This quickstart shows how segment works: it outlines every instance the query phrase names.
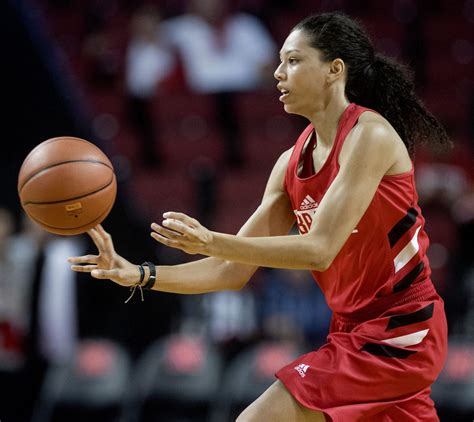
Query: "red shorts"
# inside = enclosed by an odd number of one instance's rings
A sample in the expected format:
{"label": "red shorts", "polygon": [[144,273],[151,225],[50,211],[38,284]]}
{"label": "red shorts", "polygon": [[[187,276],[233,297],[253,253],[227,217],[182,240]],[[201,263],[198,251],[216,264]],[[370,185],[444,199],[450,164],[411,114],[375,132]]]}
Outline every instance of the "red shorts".
{"label": "red shorts", "polygon": [[302,356],[277,372],[276,376],[280,379],[296,400],[306,407],[323,412],[327,420],[335,422],[360,421],[380,422],[397,421],[439,421],[434,405],[430,397],[431,385],[436,379],[444,364],[447,352],[447,327],[443,301],[436,293],[430,281],[425,281],[422,290],[417,286],[415,295],[407,296],[376,317],[362,322],[334,316],[327,343],[319,349]]}

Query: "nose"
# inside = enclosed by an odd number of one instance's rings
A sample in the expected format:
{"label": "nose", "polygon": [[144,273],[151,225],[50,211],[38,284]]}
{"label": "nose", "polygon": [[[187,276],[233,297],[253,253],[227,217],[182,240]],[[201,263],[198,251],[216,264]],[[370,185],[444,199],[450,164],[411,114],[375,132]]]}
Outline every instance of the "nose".
{"label": "nose", "polygon": [[283,63],[281,63],[277,68],[274,73],[274,78],[279,81],[284,80],[286,75],[285,74],[283,71],[282,67]]}

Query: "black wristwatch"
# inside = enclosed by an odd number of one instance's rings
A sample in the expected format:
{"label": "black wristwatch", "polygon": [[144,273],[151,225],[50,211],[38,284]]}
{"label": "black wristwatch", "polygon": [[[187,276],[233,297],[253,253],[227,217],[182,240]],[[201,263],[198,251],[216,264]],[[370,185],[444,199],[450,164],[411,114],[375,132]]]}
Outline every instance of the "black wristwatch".
{"label": "black wristwatch", "polygon": [[156,268],[154,263],[147,261],[141,264],[142,267],[146,266],[149,268],[150,274],[150,275],[147,281],[142,287],[142,288],[146,290],[150,290],[154,287],[156,279]]}

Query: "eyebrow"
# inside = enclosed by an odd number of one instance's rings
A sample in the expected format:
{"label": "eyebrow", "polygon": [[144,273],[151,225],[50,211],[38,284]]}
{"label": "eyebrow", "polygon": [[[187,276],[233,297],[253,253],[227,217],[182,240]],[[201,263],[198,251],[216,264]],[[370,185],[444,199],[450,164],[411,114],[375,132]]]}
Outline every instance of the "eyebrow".
{"label": "eyebrow", "polygon": [[301,52],[300,50],[296,49],[293,49],[289,50],[285,51],[287,52],[280,51],[279,54],[281,57],[283,54],[283,53],[288,55],[289,54],[295,52]]}

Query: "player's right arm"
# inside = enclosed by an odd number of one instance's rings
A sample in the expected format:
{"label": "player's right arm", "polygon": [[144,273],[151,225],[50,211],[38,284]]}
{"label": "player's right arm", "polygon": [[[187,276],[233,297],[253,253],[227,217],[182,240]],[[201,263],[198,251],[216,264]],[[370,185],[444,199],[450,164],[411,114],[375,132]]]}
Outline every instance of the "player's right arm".
{"label": "player's right arm", "polygon": [[[233,262],[211,257],[179,265],[157,267],[157,277],[154,289],[159,291],[190,294],[203,293],[229,289],[234,290],[242,288],[254,274],[258,267],[250,265]],[[288,197],[284,189],[284,178],[290,155],[291,149],[282,154],[276,163],[271,173],[260,205],[238,232],[238,236],[252,237],[287,235],[294,223],[294,217]],[[116,253],[113,244],[111,237],[100,225],[88,232],[98,249],[99,254],[70,258],[71,269],[78,272],[90,272],[94,278],[109,279],[123,286],[131,286],[137,283],[139,279],[139,273],[138,266],[131,263]]]}

